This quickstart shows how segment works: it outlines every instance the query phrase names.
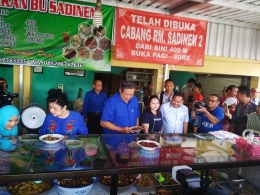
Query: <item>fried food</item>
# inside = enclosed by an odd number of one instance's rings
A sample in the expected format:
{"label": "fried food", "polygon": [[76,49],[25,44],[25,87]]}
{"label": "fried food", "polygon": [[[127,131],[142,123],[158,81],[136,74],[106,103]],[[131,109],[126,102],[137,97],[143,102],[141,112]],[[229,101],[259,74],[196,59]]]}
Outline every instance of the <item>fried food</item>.
{"label": "fried food", "polygon": [[58,139],[60,138],[53,136],[47,136],[43,138],[43,140],[48,141],[60,140]]}
{"label": "fried food", "polygon": [[18,195],[35,195],[46,191],[50,189],[53,185],[51,181],[47,180],[45,181],[40,182],[42,183],[37,184],[33,181],[21,182],[17,182],[11,183],[8,187],[8,191],[12,192],[11,193],[11,194]]}
{"label": "fried food", "polygon": [[93,183],[94,181],[94,179],[92,178],[78,178],[74,179],[65,179],[57,180],[57,184],[63,187],[72,188],[74,188],[86,186]]}

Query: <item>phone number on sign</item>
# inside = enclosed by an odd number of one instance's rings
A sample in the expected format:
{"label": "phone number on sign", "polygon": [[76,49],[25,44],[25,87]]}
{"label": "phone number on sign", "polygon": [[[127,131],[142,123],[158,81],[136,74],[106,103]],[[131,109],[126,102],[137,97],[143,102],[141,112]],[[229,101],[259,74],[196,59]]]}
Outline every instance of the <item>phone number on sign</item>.
{"label": "phone number on sign", "polygon": [[11,64],[27,64],[27,60],[26,59],[22,59],[10,58],[0,58],[0,63]]}

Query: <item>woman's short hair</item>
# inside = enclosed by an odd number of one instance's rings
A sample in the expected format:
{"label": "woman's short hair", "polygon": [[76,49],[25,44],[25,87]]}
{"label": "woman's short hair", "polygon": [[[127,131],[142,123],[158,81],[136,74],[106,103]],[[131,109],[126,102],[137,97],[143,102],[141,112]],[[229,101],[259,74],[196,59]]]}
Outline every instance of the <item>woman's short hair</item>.
{"label": "woman's short hair", "polygon": [[55,102],[57,104],[62,107],[67,106],[67,98],[66,94],[65,94],[61,92],[57,92],[59,93],[54,93],[49,95],[47,98],[47,104],[52,103],[50,102]]}

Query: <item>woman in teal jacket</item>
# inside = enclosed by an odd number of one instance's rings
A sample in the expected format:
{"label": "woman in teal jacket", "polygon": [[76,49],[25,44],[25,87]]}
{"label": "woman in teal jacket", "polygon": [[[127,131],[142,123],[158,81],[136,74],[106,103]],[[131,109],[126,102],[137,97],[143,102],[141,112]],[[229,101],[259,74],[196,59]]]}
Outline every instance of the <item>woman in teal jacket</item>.
{"label": "woman in teal jacket", "polygon": [[18,110],[16,107],[11,105],[9,105],[2,107],[0,110],[0,135],[3,136],[17,136],[18,134],[18,129],[17,124],[18,124],[20,119],[20,115]]}

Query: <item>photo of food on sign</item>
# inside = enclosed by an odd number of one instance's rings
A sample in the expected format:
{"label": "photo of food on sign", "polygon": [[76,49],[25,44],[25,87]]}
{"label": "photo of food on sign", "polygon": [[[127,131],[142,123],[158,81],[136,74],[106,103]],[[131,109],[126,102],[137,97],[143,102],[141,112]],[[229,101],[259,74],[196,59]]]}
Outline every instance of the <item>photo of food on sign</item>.
{"label": "photo of food on sign", "polygon": [[91,60],[96,61],[100,61],[104,60],[105,52],[111,48],[111,41],[106,36],[106,28],[103,26],[102,21],[101,2],[97,0],[97,6],[93,18],[93,25],[86,22],[83,22],[78,25],[77,33],[71,35],[70,32],[63,32],[63,41],[66,46],[62,50],[62,56],[68,60],[79,59],[83,61]]}

